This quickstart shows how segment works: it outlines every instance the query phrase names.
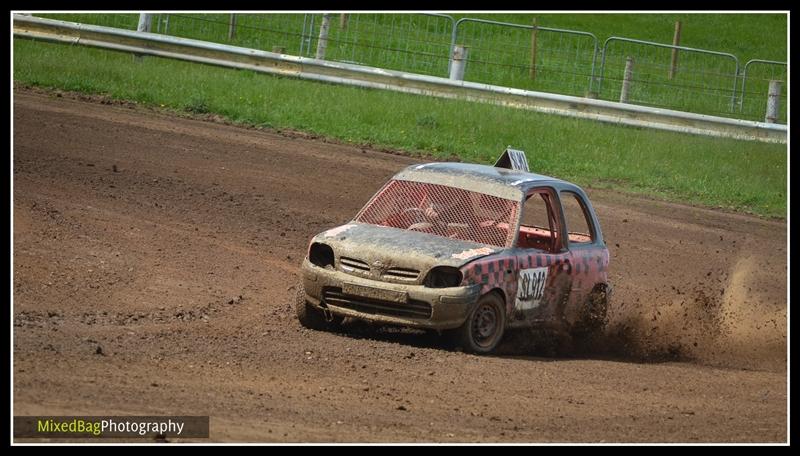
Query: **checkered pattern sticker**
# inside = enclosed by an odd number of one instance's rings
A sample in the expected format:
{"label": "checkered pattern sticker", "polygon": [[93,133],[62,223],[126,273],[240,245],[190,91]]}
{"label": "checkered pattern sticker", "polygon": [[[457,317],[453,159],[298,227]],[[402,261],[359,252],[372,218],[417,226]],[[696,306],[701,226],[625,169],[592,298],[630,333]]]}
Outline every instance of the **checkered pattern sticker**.
{"label": "checkered pattern sticker", "polygon": [[512,251],[480,259],[470,263],[462,269],[465,284],[481,284],[481,295],[495,289],[500,289],[504,292],[508,313],[513,312],[517,294],[519,271],[529,269],[548,268],[544,290],[543,301],[553,300],[558,294],[556,283],[564,283],[573,284],[572,288],[581,290],[581,296],[571,296],[577,301],[583,300],[596,283],[607,283],[608,251],[602,248],[584,249],[574,253],[550,254],[531,250],[530,255],[523,255],[518,258]]}

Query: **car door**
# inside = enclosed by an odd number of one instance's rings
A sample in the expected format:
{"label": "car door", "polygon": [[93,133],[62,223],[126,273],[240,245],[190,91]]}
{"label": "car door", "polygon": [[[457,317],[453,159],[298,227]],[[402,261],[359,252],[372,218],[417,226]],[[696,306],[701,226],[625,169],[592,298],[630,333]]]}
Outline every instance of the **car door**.
{"label": "car door", "polygon": [[605,284],[607,280],[608,252],[602,239],[589,202],[583,193],[576,189],[561,189],[559,195],[565,223],[566,235],[564,239],[567,245],[569,252],[571,266],[570,303],[566,311],[565,318],[570,324],[580,315],[580,306],[586,305],[589,295],[596,286]]}
{"label": "car door", "polygon": [[563,220],[556,190],[550,187],[543,187],[529,191],[523,206],[515,252],[519,264],[516,296],[512,320],[520,326],[545,322],[561,322],[570,291],[569,276],[571,265],[571,257],[563,241],[564,235]]}

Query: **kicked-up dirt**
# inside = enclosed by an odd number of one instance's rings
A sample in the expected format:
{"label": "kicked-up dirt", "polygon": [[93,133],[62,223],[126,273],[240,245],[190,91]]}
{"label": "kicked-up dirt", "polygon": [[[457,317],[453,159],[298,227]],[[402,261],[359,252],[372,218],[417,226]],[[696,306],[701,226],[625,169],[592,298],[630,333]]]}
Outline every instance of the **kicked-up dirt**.
{"label": "kicked-up dirt", "polygon": [[293,442],[781,442],[787,441],[787,231],[785,222],[655,201],[589,188],[611,253],[611,279],[615,287],[607,335],[593,347],[566,351],[524,332],[511,335],[498,356],[480,357],[456,351],[435,334],[349,324],[340,332],[315,332],[300,327],[291,308],[300,265],[311,235],[347,221],[390,176],[418,159],[302,137],[182,118],[130,105],[105,105],[17,89],[13,104],[13,409],[14,415],[210,415],[212,441]]}

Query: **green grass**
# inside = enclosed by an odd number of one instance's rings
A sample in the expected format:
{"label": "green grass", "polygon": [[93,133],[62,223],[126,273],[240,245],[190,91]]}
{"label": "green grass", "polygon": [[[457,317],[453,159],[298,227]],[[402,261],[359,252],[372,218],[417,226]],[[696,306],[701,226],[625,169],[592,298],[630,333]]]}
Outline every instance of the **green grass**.
{"label": "green grass", "polygon": [[185,112],[205,112],[219,114],[235,122],[264,127],[298,129],[352,143],[386,147],[443,158],[456,156],[468,162],[491,163],[508,144],[526,151],[533,171],[564,178],[585,186],[613,188],[628,192],[776,217],[786,218],[787,148],[781,145],[723,139],[611,125],[484,104],[319,83],[151,57],[135,61],[131,55],[95,49],[14,39],[14,78],[17,83],[99,94]]}
{"label": "green grass", "polygon": [[[457,42],[470,48],[465,78],[469,81],[585,97],[591,88],[598,98],[615,101],[619,99],[626,58],[631,55],[635,61],[630,103],[729,117],[763,121],[766,109],[767,91],[769,79],[787,80],[785,66],[755,65],[750,68],[745,97],[733,93],[741,89],[741,81],[736,79],[736,65],[732,59],[687,51],[680,52],[677,72],[671,80],[668,76],[672,50],[616,41],[609,45],[601,85],[599,56],[593,73],[594,41],[586,37],[543,31],[538,32],[535,77],[531,76],[531,34],[530,30],[464,22],[458,28]],[[596,35],[601,49],[605,40],[613,35],[664,43],[671,43],[676,19],[683,22],[681,45],[735,54],[742,66],[751,58],[787,61],[787,14],[622,14],[563,14],[453,14],[456,19],[467,17],[530,25],[535,16],[540,26],[590,32]],[[419,14],[351,14],[346,26],[342,26],[339,15],[335,13],[330,30],[327,59],[437,76],[447,77],[452,27],[448,20]],[[238,14],[235,37],[228,38],[229,14],[155,14],[153,31],[179,36],[267,50],[279,45],[289,54],[300,55],[304,20],[314,16],[314,27],[308,27],[310,41],[301,54],[314,57],[322,14]],[[51,18],[133,29],[139,17],[135,14],[81,14],[42,14]],[[785,124],[788,89],[784,87],[779,121]]]}

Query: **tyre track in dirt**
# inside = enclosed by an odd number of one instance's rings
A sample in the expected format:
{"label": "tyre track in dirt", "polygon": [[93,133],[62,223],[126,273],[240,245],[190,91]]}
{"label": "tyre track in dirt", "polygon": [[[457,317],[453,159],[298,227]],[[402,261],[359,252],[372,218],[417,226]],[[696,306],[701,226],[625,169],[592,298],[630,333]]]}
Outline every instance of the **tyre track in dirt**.
{"label": "tyre track in dirt", "polygon": [[450,350],[437,336],[402,330],[369,331],[355,326],[345,333],[319,333],[299,327],[290,308],[300,262],[312,234],[347,221],[388,177],[417,159],[306,138],[175,117],[143,108],[104,105],[17,89],[14,95],[14,276],[14,414],[211,414],[213,440],[287,441],[786,441],[786,223],[589,189],[611,251],[611,279],[615,285],[610,328],[603,344],[590,353],[552,354],[535,343],[498,357],[477,357]]}

